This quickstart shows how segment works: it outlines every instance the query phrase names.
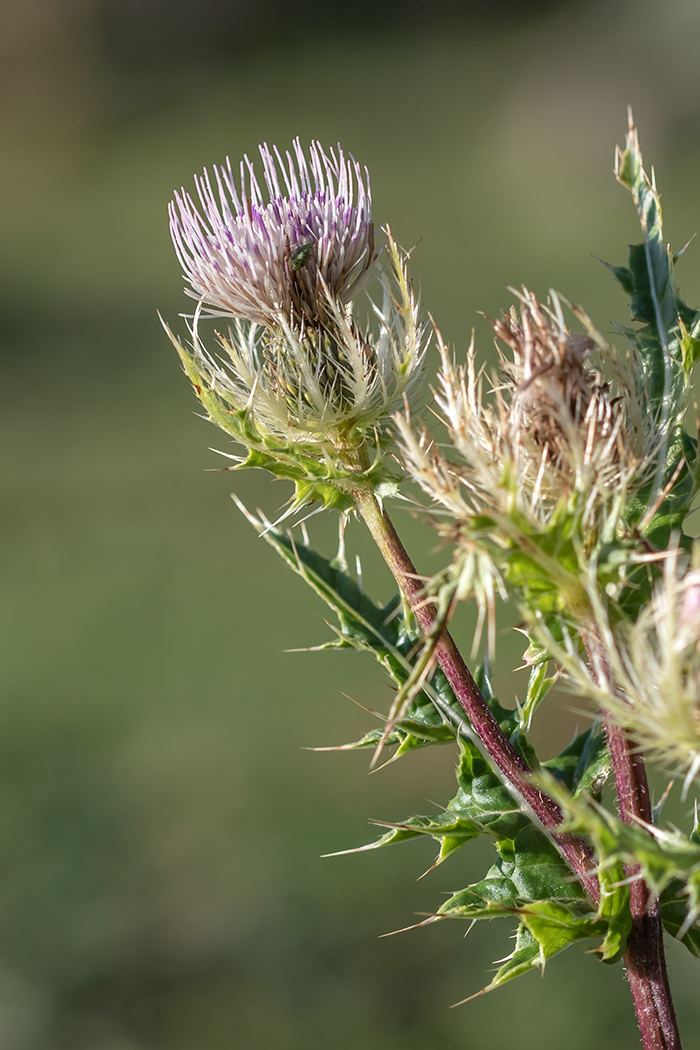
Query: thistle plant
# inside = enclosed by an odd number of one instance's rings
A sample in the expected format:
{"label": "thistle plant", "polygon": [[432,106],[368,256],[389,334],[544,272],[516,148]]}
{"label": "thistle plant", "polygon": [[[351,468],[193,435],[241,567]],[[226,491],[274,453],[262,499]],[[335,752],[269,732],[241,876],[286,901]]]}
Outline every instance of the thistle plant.
{"label": "thistle plant", "polygon": [[[207,416],[241,446],[230,468],[260,467],[296,486],[284,518],[326,510],[363,520],[395,578],[399,591],[387,605],[376,604],[347,569],[343,545],[333,561],[316,554],[307,540],[241,508],[255,529],[334,612],[338,625],[330,647],[371,652],[392,680],[396,694],[382,724],[348,747],[401,756],[438,743],[456,754],[457,793],[440,812],[394,824],[364,850],[428,836],[438,844],[437,866],[480,835],[493,839],[495,861],[482,880],[453,894],[419,925],[451,918],[471,922],[504,917],[516,928],[515,948],[482,991],[494,990],[580,940],[604,962],[624,966],[645,1050],[681,1047],[664,960],[665,933],[700,955],[700,829],[692,813],[687,831],[665,825],[648,785],[647,765],[677,778],[687,807],[700,779],[700,548],[682,528],[700,485],[689,393],[691,372],[700,355],[700,313],[684,305],[674,281],[675,257],[663,241],[659,195],[644,167],[632,118],[624,146],[616,155],[616,177],[631,193],[642,227],[642,242],[630,248],[627,266],[609,266],[630,301],[631,323],[606,340],[584,311],[553,290],[545,303],[527,288],[512,290],[513,305],[492,322],[500,362],[493,373],[480,364],[473,338],[464,362],[422,321],[403,255],[386,226],[376,248],[369,176],[353,158],[313,143],[306,155],[297,139],[291,153],[260,146],[264,191],[247,156],[236,180],[230,163],[196,180],[198,203],[183,189],[170,207],[173,240],[195,308],[185,340],[168,331]],[[590,723],[558,757],[542,760],[529,740],[532,721],[557,682],[591,706]],[[496,698],[490,681],[498,610],[507,601],[517,609],[530,677],[525,697]],[[428,579],[413,565],[386,511],[387,502],[400,494],[437,525],[446,551],[444,570]],[[479,628],[467,664],[448,628],[459,602],[476,602]],[[439,366],[436,389],[421,401],[423,367],[432,340]],[[420,421],[425,401],[433,404],[434,432]],[[370,301],[369,322],[357,320],[358,297]]]}

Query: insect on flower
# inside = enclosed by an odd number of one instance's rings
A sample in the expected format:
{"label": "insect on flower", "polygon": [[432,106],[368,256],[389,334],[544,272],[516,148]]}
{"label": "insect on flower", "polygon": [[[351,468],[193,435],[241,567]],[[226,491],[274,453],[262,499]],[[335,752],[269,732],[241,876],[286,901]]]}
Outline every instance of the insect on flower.
{"label": "insect on flower", "polygon": [[302,269],[309,261],[313,252],[313,244],[309,242],[299,246],[292,251],[289,258],[289,265],[290,271],[295,272]]}

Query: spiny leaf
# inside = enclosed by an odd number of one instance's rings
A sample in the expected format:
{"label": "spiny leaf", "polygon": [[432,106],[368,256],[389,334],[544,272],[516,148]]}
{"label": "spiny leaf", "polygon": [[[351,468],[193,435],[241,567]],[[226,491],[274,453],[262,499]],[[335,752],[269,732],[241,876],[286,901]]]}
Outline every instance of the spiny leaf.
{"label": "spiny leaf", "polygon": [[[525,841],[524,832],[533,826],[475,746],[468,741],[462,739],[456,773],[459,791],[439,816],[412,817],[400,822],[386,824],[391,830],[365,848],[385,846],[427,835],[439,843],[440,850],[435,864],[440,863],[466,843],[481,834],[492,835],[497,841],[502,857],[513,848],[512,844],[518,834],[521,850]],[[577,791],[590,791],[593,784],[599,790],[609,771],[609,756],[603,734],[591,727],[576,737],[560,756],[546,762],[543,766],[569,788]],[[501,723],[502,727],[512,733],[511,740],[517,739],[518,730],[513,731],[513,713],[507,712]],[[354,746],[375,746],[381,733],[377,730]]]}
{"label": "spiny leaf", "polygon": [[[666,548],[673,530],[679,532],[697,489],[696,475],[697,443],[684,432],[682,420],[690,371],[699,358],[700,312],[690,309],[679,296],[674,276],[675,257],[664,242],[660,201],[655,182],[644,169],[637,132],[630,115],[630,123],[624,149],[616,152],[616,176],[631,193],[641,222],[644,243],[630,246],[628,268],[612,268],[615,275],[630,296],[630,310],[633,319],[642,323],[643,328],[628,333],[636,346],[648,402],[648,422],[662,437],[655,476],[645,491],[638,494],[628,507],[627,516],[631,526],[644,519],[644,533],[657,547]],[[629,614],[635,616],[640,603],[648,597],[642,574],[637,574],[628,591]]]}
{"label": "spiny leaf", "polygon": [[[687,836],[677,830],[670,831],[655,827],[627,824],[593,801],[586,803],[569,795],[553,782],[547,780],[547,787],[559,803],[566,817],[565,828],[574,833],[587,835],[593,840],[599,864],[599,880],[608,912],[623,916],[623,909],[614,898],[627,888],[620,885],[624,865],[639,867],[641,875],[652,891],[663,900],[662,915],[669,931],[678,934],[693,953],[700,934],[696,927],[700,914],[700,846],[694,834]],[[683,907],[683,919],[678,922],[681,912],[677,905],[680,900]],[[626,935],[623,929],[621,943]]]}
{"label": "spiny leaf", "polygon": [[528,730],[535,712],[556,681],[556,676],[547,676],[549,660],[545,659],[531,666],[525,702],[522,706],[520,714],[521,725],[524,730]]}
{"label": "spiny leaf", "polygon": [[[580,746],[580,756],[570,788],[575,798],[581,795],[590,795],[595,796],[600,793],[612,770],[612,764],[606,734],[594,726],[580,734],[572,744],[569,750],[576,754]],[[544,768],[548,768],[547,762]]]}
{"label": "spiny leaf", "polygon": [[517,930],[515,949],[499,968],[489,985],[483,991],[484,993],[495,989],[513,979],[520,976],[536,967],[541,968],[542,964],[540,944],[528,929],[522,923]]}
{"label": "spiny leaf", "polygon": [[[644,239],[642,244],[631,246],[628,267],[624,275],[615,273],[619,280],[624,276],[631,299],[630,307],[633,318],[646,324],[645,336],[648,354],[659,347],[672,355],[677,346],[679,318],[693,330],[699,315],[684,304],[678,295],[673,272],[675,258],[664,241],[660,200],[654,179],[649,177],[644,169],[637,131],[631,119],[624,149],[616,152],[616,178],[631,192],[639,217]],[[649,368],[657,387],[649,395],[658,397],[664,386],[662,377],[654,374],[654,368]],[[661,357],[656,363],[657,367],[665,368]]]}
{"label": "spiny leaf", "polygon": [[452,728],[443,723],[436,726],[426,725],[412,718],[406,718],[401,720],[387,736],[382,729],[370,730],[357,740],[349,743],[337,746],[334,750],[359,750],[366,749],[375,751],[383,739],[385,746],[398,745],[396,757],[400,757],[410,751],[433,744],[441,744],[453,742],[456,734]]}
{"label": "spiny leaf", "polygon": [[424,836],[428,836],[439,842],[440,850],[435,863],[437,865],[462,846],[482,834],[484,829],[476,822],[446,812],[432,817],[415,816],[398,823],[374,821],[378,826],[385,826],[390,829],[378,839],[360,848],[362,850],[384,847]]}
{"label": "spiny leaf", "polygon": [[666,887],[660,897],[660,910],[662,922],[665,930],[676,939],[680,940],[694,956],[700,958],[700,928],[691,913],[683,882],[675,878]]}
{"label": "spiny leaf", "polygon": [[[416,653],[420,653],[419,636],[411,615],[397,595],[383,607],[375,603],[337,561],[326,559],[305,544],[294,540],[289,532],[283,532],[251,514],[238,502],[239,507],[259,534],[275,549],[289,567],[307,583],[333,611],[338,621],[337,639],[325,648],[350,648],[371,653],[386,670],[396,685],[402,687],[411,673]],[[429,682],[411,701],[400,725],[394,727],[403,749],[402,753],[430,743],[445,742],[454,739],[465,723],[465,717],[442,671],[438,667]]]}
{"label": "spiny leaf", "polygon": [[460,753],[457,771],[458,792],[446,807],[448,811],[478,824],[486,831],[498,838],[514,839],[517,833],[531,821],[524,813],[475,746],[464,739],[460,744]]}
{"label": "spiny leaf", "polygon": [[683,366],[687,373],[690,373],[695,365],[700,359],[700,322],[697,321],[690,332],[681,318],[679,321],[682,357]]}
{"label": "spiny leaf", "polygon": [[593,907],[584,895],[580,884],[572,878],[570,870],[557,851],[544,834],[530,824],[521,831],[507,848],[505,841],[499,844],[501,854],[482,880],[452,895],[439,909],[438,915],[473,919],[507,915],[517,913],[519,909],[536,901],[576,902],[585,914],[594,915]]}
{"label": "spiny leaf", "polygon": [[515,951],[498,971],[484,992],[490,991],[536,967],[543,968],[547,959],[577,940],[606,938],[609,924],[597,914],[554,847],[540,831],[531,825],[518,833],[509,852],[504,841],[499,843],[500,857],[483,880],[453,895],[439,910],[439,916],[473,920],[516,917],[519,922]]}

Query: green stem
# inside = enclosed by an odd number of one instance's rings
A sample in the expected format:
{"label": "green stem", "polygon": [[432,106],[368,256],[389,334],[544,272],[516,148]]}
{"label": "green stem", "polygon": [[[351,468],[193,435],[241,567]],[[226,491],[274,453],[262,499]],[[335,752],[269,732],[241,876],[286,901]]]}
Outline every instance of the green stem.
{"label": "green stem", "polygon": [[[444,629],[435,645],[435,655],[484,750],[507,784],[548,833],[581,882],[592,901],[597,904],[600,898],[600,890],[597,878],[592,872],[595,863],[589,848],[579,838],[561,833],[562,813],[556,802],[531,783],[532,770],[502,730],[480,691],[448,631]],[[424,586],[389,518],[369,486],[360,483],[352,490],[355,503],[400,589],[406,598],[423,633],[429,637],[434,627],[434,614],[425,602]]]}

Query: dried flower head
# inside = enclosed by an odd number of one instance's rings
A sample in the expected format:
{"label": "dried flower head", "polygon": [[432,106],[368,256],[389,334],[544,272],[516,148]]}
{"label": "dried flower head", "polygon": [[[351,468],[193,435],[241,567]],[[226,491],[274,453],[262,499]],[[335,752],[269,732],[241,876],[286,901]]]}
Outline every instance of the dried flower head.
{"label": "dried flower head", "polygon": [[520,316],[513,312],[492,323],[496,336],[512,353],[511,360],[501,356],[505,380],[507,437],[513,461],[520,467],[521,486],[531,490],[535,500],[558,501],[562,494],[573,488],[589,489],[594,476],[599,482],[601,470],[615,478],[624,455],[625,441],[621,430],[624,419],[623,402],[610,400],[609,387],[586,363],[596,348],[595,342],[589,335],[569,333],[559,315],[547,312],[532,294],[524,293]]}
{"label": "dried flower head", "polygon": [[[432,585],[462,598],[475,597],[493,639],[494,595],[507,593],[515,597],[523,611],[562,615],[570,624],[590,619],[590,600],[580,574],[601,543],[612,542],[624,526],[624,512],[630,496],[654,468],[656,459],[646,456],[642,389],[631,356],[616,355],[580,311],[571,308],[583,331],[573,334],[564,323],[562,301],[554,292],[547,308],[525,289],[518,295],[520,308],[493,323],[501,360],[500,374],[487,381],[483,369],[477,370],[473,340],[464,366],[457,367],[438,335],[441,363],[435,401],[448,430],[449,444],[443,452],[427,430],[416,432],[407,413],[396,418],[407,470],[444,513],[438,528],[457,544],[452,564]],[[607,367],[608,378],[591,365],[595,353]]]}
{"label": "dried flower head", "polygon": [[329,302],[346,304],[360,288],[376,257],[369,176],[352,157],[346,158],[341,148],[326,152],[317,141],[311,144],[308,162],[298,138],[284,159],[276,147],[260,146],[266,195],[261,188],[248,156],[240,164],[240,180],[237,184],[230,161],[195,179],[200,209],[183,188],[169,205],[171,235],[188,284],[187,293],[218,314],[273,327],[282,318],[291,325],[323,323]]}
{"label": "dried flower head", "polygon": [[[491,511],[507,515],[514,507],[535,525],[544,527],[558,508],[576,506],[586,527],[602,525],[602,517],[611,502],[619,509],[620,500],[641,477],[644,459],[641,392],[630,360],[616,357],[582,312],[574,312],[586,331],[572,334],[565,325],[561,299],[553,293],[550,308],[543,307],[534,294],[524,289],[519,295],[521,307],[493,323],[496,336],[511,352],[507,358],[501,349],[501,377],[491,377],[490,397],[484,397],[484,372],[476,368],[474,348],[470,346],[466,366],[455,367],[444,344],[439,343],[442,361],[436,403],[449,431],[450,442],[461,458],[457,463],[436,451],[429,434],[415,435],[407,419],[399,420],[408,469],[430,496],[460,520]],[[611,364],[614,373],[608,381],[589,362],[595,351]]]}

